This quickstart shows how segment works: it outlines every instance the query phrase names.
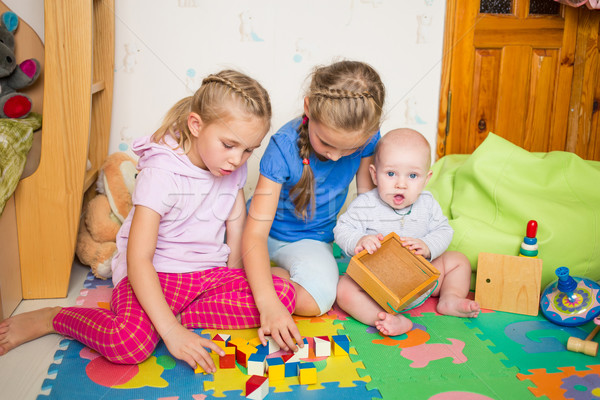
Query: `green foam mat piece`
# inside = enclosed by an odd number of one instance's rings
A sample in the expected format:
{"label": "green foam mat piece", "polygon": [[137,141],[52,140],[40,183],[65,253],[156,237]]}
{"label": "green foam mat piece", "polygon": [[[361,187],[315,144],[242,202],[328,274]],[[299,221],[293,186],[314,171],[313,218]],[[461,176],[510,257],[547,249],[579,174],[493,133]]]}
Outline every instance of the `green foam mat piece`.
{"label": "green foam mat piece", "polygon": [[402,398],[419,399],[427,399],[437,394],[452,392],[459,397],[465,398],[466,393],[479,395],[480,399],[533,399],[537,398],[528,390],[529,383],[517,379],[518,368],[506,366],[503,362],[504,355],[492,352],[489,348],[490,343],[479,338],[476,330],[471,329],[465,325],[466,319],[426,313],[421,317],[411,317],[416,329],[424,330],[429,336],[424,344],[406,346],[407,335],[403,335],[386,340],[387,345],[381,343],[383,338],[373,329],[350,318],[344,321],[345,333],[349,335],[358,354],[355,358],[363,362],[365,369],[360,376],[370,376],[371,380],[366,388],[379,390],[383,398],[395,398],[401,389]]}

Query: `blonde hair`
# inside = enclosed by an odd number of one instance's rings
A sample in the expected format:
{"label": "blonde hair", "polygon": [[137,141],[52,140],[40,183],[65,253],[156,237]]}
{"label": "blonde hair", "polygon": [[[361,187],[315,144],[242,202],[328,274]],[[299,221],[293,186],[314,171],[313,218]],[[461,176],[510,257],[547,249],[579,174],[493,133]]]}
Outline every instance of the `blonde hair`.
{"label": "blonde hair", "polygon": [[164,141],[164,137],[168,135],[178,142],[177,148],[190,149],[187,145],[191,139],[191,133],[188,126],[188,117],[191,112],[198,113],[204,124],[209,125],[216,121],[231,118],[236,110],[235,106],[242,111],[265,121],[265,130],[269,130],[272,112],[268,92],[255,80],[240,72],[232,70],[225,70],[210,75],[203,79],[201,86],[194,94],[179,101],[168,111],[159,130],[153,134],[152,139],[156,142]]}
{"label": "blonde hair", "polygon": [[[355,61],[340,61],[328,66],[318,67],[313,71],[310,86],[305,96],[308,100],[308,113],[311,119],[336,130],[348,132],[363,132],[367,140],[379,130],[385,95],[385,88],[377,72],[368,64]],[[296,214],[306,220],[310,204],[311,214],[314,210],[314,176],[310,165],[305,163],[301,177],[297,183],[290,191],[290,196],[294,205]],[[310,144],[308,129],[308,122],[305,117],[298,130],[299,134],[298,141],[300,159],[308,159],[313,150]]]}

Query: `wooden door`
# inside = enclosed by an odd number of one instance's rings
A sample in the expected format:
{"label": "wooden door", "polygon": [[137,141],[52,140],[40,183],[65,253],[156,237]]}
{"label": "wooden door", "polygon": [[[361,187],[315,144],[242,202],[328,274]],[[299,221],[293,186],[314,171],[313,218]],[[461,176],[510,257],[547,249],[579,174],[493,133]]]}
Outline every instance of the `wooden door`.
{"label": "wooden door", "polygon": [[437,157],[454,153],[470,153],[492,132],[530,151],[566,150],[571,91],[575,54],[578,14],[577,9],[561,5],[550,0],[448,0],[447,6],[444,61],[438,130]]}

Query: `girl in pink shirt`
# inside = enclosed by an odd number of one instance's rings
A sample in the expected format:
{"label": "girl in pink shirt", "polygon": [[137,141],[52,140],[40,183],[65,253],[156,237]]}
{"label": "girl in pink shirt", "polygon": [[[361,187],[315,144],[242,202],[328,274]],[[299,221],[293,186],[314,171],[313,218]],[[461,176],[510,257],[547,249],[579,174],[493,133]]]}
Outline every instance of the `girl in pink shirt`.
{"label": "girl in pink shirt", "polygon": [[[112,263],[114,288],[111,300],[111,310],[73,307],[46,308],[8,318],[0,324],[0,355],[21,344],[49,333],[60,333],[74,338],[116,363],[129,364],[141,362],[150,356],[161,338],[173,356],[186,362],[193,368],[199,365],[209,372],[217,370],[205,347],[224,355],[216,344],[192,332],[191,328],[235,329],[260,326],[260,316],[242,267],[241,236],[246,215],[243,188],[246,178],[246,161],[255,149],[259,147],[270,126],[271,108],[268,94],[258,82],[236,71],[226,70],[205,78],[197,92],[175,104],[167,114],[161,128],[151,136],[136,140],[132,148],[139,157],[138,166],[139,172],[133,197],[134,206],[117,235],[118,252]],[[282,303],[292,312],[295,306],[295,292],[293,286],[283,279],[274,278],[276,290]],[[275,337],[285,349],[289,347],[281,338]]]}

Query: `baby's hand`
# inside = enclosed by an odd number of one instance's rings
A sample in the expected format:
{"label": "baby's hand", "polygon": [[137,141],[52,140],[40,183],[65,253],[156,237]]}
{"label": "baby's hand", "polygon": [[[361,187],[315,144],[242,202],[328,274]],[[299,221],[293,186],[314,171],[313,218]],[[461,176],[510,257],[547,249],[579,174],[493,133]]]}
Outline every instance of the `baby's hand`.
{"label": "baby's hand", "polygon": [[400,237],[403,246],[408,249],[411,250],[414,254],[421,255],[425,258],[429,259],[431,254],[428,247],[422,240],[408,237]]}
{"label": "baby's hand", "polygon": [[383,235],[380,233],[376,235],[367,235],[362,237],[358,242],[355,248],[355,254],[357,254],[363,250],[367,250],[369,254],[373,254],[375,251],[381,247],[381,242],[384,238]]}

